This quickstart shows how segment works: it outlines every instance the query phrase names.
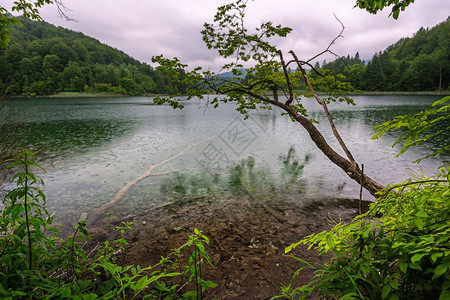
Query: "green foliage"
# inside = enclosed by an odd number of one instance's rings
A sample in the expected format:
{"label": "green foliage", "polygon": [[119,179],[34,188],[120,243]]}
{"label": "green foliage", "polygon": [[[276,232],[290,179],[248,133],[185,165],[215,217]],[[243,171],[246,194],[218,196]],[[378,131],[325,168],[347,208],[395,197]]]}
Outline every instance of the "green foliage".
{"label": "green foliage", "polygon": [[48,95],[69,92],[107,93],[129,95],[139,95],[155,93],[170,94],[184,92],[184,87],[182,83],[172,83],[168,77],[155,70],[150,66],[140,62],[120,51],[105,45],[94,39],[73,31],[51,25],[44,22],[38,22],[19,17],[22,26],[12,25],[8,27],[10,33],[11,43],[7,49],[0,51],[0,90],[9,95]]}
{"label": "green foliage", "polygon": [[447,299],[450,292],[450,191],[449,186],[450,180],[449,169],[442,168],[438,177],[424,178],[416,182],[410,181],[388,187],[382,197],[377,199],[366,214],[359,216],[350,224],[337,223],[331,230],[311,235],[285,249],[287,253],[301,244],[309,245],[309,249],[313,248],[321,254],[332,253],[333,257],[329,263],[323,266],[306,265],[314,270],[316,274],[314,280],[306,286],[295,288],[291,285],[282,289],[282,297],[289,299],[292,294],[305,296],[314,290],[327,297],[336,296],[340,298],[371,299]]}
{"label": "green foliage", "polygon": [[357,6],[362,9],[364,9],[370,13],[375,14],[379,11],[383,10],[384,8],[392,6],[391,10],[391,14],[394,19],[398,19],[400,11],[404,11],[410,4],[414,2],[414,0],[356,0],[355,8]]}
{"label": "green foliage", "polygon": [[37,185],[43,185],[41,178],[30,171],[31,167],[40,167],[30,159],[35,155],[31,152],[23,149],[11,162],[8,168],[22,167],[23,169],[15,173],[12,180],[16,183],[16,188],[8,193],[3,201],[4,206],[1,212],[2,217],[0,222],[0,244],[2,251],[2,258],[0,264],[2,270],[1,283],[2,286],[14,286],[21,285],[23,280],[23,290],[28,290],[32,285],[22,277],[27,277],[36,267],[46,260],[46,255],[38,250],[42,247],[46,247],[53,244],[53,240],[43,234],[47,227],[52,222],[47,211],[44,206],[45,202],[45,196],[42,191]]}
{"label": "green foliage", "polygon": [[229,167],[229,172],[225,177],[218,174],[212,176],[208,173],[196,174],[198,173],[180,172],[175,173],[173,177],[166,179],[161,185],[160,190],[166,198],[165,202],[181,201],[205,200],[214,199],[217,194],[230,193],[240,196],[245,195],[249,195],[254,199],[260,201],[275,199],[279,201],[281,197],[304,193],[306,186],[305,182],[302,177],[304,167],[309,161],[311,156],[307,153],[302,161],[297,157],[295,149],[292,145],[286,155],[280,155],[279,159],[281,167],[279,176],[274,176],[268,167],[262,166],[256,161],[254,157],[249,157],[238,162]]}
{"label": "green foliage", "polygon": [[230,172],[228,184],[231,191],[237,194],[246,193],[250,194],[254,198],[263,197],[274,193],[275,189],[275,185],[271,181],[269,178],[269,174],[268,169],[263,167],[255,168],[255,161],[254,157],[248,157],[247,159],[243,159],[240,163],[236,164],[232,167]]}
{"label": "green foliage", "polygon": [[183,294],[183,298],[188,299],[202,299],[203,292],[210,288],[214,288],[218,285],[213,282],[204,280],[202,277],[202,266],[205,261],[212,264],[208,254],[205,251],[205,244],[209,244],[209,239],[204,235],[196,228],[194,230],[194,234],[189,235],[189,239],[187,243],[180,247],[179,250],[183,250],[187,248],[193,248],[188,260],[188,264],[182,273],[184,277],[187,281],[192,281],[195,283],[196,289],[195,291],[188,291]]}
{"label": "green foliage", "polygon": [[[308,245],[308,250],[313,248],[321,254],[332,253],[332,259],[328,264],[315,266],[306,262],[300,258],[293,257],[315,271],[315,277],[308,285],[297,287],[293,286],[294,279],[302,269],[298,270],[293,276],[291,285],[281,287],[281,294],[275,298],[302,299],[314,291],[328,298],[357,299],[448,299],[450,291],[450,169],[448,165],[440,168],[437,176],[427,178],[423,177],[412,179],[402,183],[388,186],[370,206],[368,212],[358,216],[349,224],[337,223],[332,229],[309,236],[285,248],[286,254],[300,245]],[[403,153],[411,147],[422,143],[448,130],[448,105],[444,105],[450,98],[446,97],[434,103],[432,108],[413,116],[400,116],[375,128],[377,138],[392,129],[406,129],[396,143],[405,141],[405,145],[399,154]],[[434,155],[448,149],[448,144],[440,149],[426,157]],[[443,124],[440,129],[434,128]]]}
{"label": "green foliage", "polygon": [[[392,145],[403,144],[402,148],[396,156],[398,156],[402,154],[412,147],[417,146],[430,140],[442,134],[447,133],[450,129],[450,103],[445,105],[446,102],[450,101],[450,96],[447,96],[433,103],[432,108],[421,112],[415,115],[410,115],[398,116],[391,120],[379,125],[374,128],[375,135],[371,139],[377,139],[386,133],[391,130],[403,130],[403,131],[399,139]],[[450,145],[446,144],[425,157],[415,161],[419,162],[423,159],[450,150]]]}
{"label": "green foliage", "polygon": [[227,185],[228,190],[237,195],[241,195],[246,194],[250,196],[252,200],[266,201],[271,200],[275,200],[279,201],[282,197],[291,193],[296,195],[304,193],[306,185],[302,179],[303,169],[310,159],[310,155],[306,154],[303,162],[300,162],[296,155],[295,149],[292,145],[288,151],[287,155],[280,155],[279,160],[281,163],[280,178],[276,178],[270,175],[269,168],[260,166],[258,167],[254,157],[249,157],[234,165],[230,169]]}
{"label": "green foliage", "polygon": [[[310,96],[312,92],[303,92],[305,77],[312,77],[297,68],[297,64],[309,64],[309,62],[300,62],[295,59],[285,62],[281,51],[272,42],[272,38],[285,38],[292,30],[292,28],[275,25],[271,22],[264,22],[252,32],[245,27],[245,10],[247,6],[246,1],[237,0],[236,2],[218,7],[213,24],[205,23],[202,32],[202,37],[208,49],[215,49],[219,55],[228,60],[221,68],[220,72],[206,71],[199,67],[183,74],[183,78],[180,77],[180,71],[188,66],[180,62],[178,58],[170,59],[165,58],[161,55],[153,57],[152,61],[158,64],[157,70],[172,77],[173,82],[182,82],[187,88],[187,100],[195,97],[202,98],[213,93],[220,95],[212,98],[209,103],[215,108],[222,102],[235,102],[237,106],[236,110],[245,115],[249,110],[260,109],[271,109],[271,105],[280,106],[282,102],[278,98],[278,93],[285,95],[292,110],[306,117],[308,113],[301,102],[302,96]],[[354,92],[353,88],[340,77],[323,74],[324,79],[317,79],[313,83],[326,92],[327,96],[325,101],[351,101],[347,96],[349,92]],[[176,97],[180,95],[175,95],[168,97],[158,97],[154,103],[161,104],[166,103],[175,108],[183,108]],[[246,70],[246,75],[243,74],[243,63],[250,61],[256,65]],[[297,69],[287,71],[291,64]],[[225,72],[228,76],[222,76]]]}
{"label": "green foliage", "polygon": [[305,187],[299,180],[303,172],[304,167],[308,163],[311,158],[312,157],[308,154],[305,155],[303,163],[300,163],[296,157],[295,148],[291,145],[286,156],[281,155],[279,158],[283,165],[281,171],[281,175],[283,180],[285,180],[284,187],[287,191],[294,186],[300,194]]}
{"label": "green foliage", "polygon": [[[322,74],[322,76],[311,76],[310,81],[316,90],[327,93],[322,99],[327,104],[338,101],[341,102],[345,102],[348,104],[355,105],[354,101],[349,95],[349,90],[353,93],[359,93],[360,91],[354,89],[350,83],[346,81],[345,75],[341,74],[334,75],[328,70],[318,68],[320,69],[316,70]],[[311,97],[314,95],[309,95],[305,95]]]}
{"label": "green foliage", "polygon": [[160,189],[167,197],[167,200],[187,198],[188,199],[199,199],[214,195],[216,191],[220,191],[220,186],[221,179],[219,174],[212,176],[204,173],[200,174],[193,174],[181,172],[177,172],[173,177],[166,180],[161,184]]}
{"label": "green foliage", "polygon": [[[54,1],[50,0],[39,0],[31,2],[24,0],[14,1],[12,8],[11,7],[12,12],[16,12],[20,13],[24,17],[33,20],[42,20],[39,13],[39,10],[43,5],[50,4]],[[0,6],[0,48],[7,48],[10,42],[10,37],[8,29],[8,26],[15,24],[20,24],[18,19],[10,14],[4,7]]]}
{"label": "green foliage", "polygon": [[[80,246],[89,235],[85,222],[79,222],[74,228],[74,233],[64,240],[57,237],[58,229],[49,226],[53,220],[45,209],[45,196],[39,186],[44,184],[40,178],[31,172],[31,168],[43,169],[31,160],[34,154],[24,148],[8,166],[16,171],[13,180],[16,184],[16,188],[9,192],[2,201],[0,227],[0,298],[5,299],[134,299],[138,297],[148,299],[201,299],[205,290],[215,287],[215,283],[206,280],[202,277],[201,268],[204,261],[212,264],[204,246],[210,242],[197,228],[189,237],[187,243],[176,249],[166,258],[162,257],[160,262],[152,266],[143,268],[138,265],[121,266],[116,263],[117,254],[123,251],[127,243],[125,239],[119,238],[111,242],[107,241],[95,251],[88,252]],[[132,223],[122,221],[122,225],[115,229],[122,234],[131,229]],[[188,287],[191,281],[196,289],[190,291]],[[184,253],[188,254],[183,265]]]}

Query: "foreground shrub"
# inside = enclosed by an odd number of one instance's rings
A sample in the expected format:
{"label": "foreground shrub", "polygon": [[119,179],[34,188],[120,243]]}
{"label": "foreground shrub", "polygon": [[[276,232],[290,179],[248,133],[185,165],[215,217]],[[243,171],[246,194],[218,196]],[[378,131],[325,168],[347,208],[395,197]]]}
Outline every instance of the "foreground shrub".
{"label": "foreground shrub", "polygon": [[294,279],[302,269],[296,272],[290,285],[282,287],[282,295],[274,298],[302,299],[313,292],[318,293],[326,298],[335,299],[450,299],[450,177],[448,168],[441,168],[439,176],[401,183],[386,188],[383,195],[371,205],[368,212],[355,218],[351,224],[338,223],[330,230],[311,235],[285,249],[287,253],[299,245],[309,245],[309,249],[313,248],[321,254],[330,253],[334,256],[326,265],[312,265],[297,257],[293,257],[315,271],[315,278],[307,285],[295,288]]}
{"label": "foreground shrub", "polygon": [[[96,250],[87,252],[80,245],[89,237],[85,222],[80,222],[74,226],[74,233],[66,239],[59,238],[57,228],[52,227],[53,219],[45,208],[45,196],[40,187],[44,184],[41,178],[31,172],[32,167],[44,170],[32,160],[34,153],[23,149],[8,167],[16,172],[13,179],[17,187],[5,195],[0,208],[0,299],[134,299],[138,297],[148,299],[201,299],[204,291],[217,285],[202,278],[201,269],[204,262],[211,263],[204,244],[209,244],[209,239],[197,229],[188,237],[188,241],[177,249],[173,249],[167,257],[161,257],[161,261],[152,266],[144,267],[130,265],[124,267],[116,264],[116,255],[124,250],[127,241],[121,238],[113,241],[107,241]],[[116,228],[122,233],[131,229],[132,223],[123,222],[123,226]]]}

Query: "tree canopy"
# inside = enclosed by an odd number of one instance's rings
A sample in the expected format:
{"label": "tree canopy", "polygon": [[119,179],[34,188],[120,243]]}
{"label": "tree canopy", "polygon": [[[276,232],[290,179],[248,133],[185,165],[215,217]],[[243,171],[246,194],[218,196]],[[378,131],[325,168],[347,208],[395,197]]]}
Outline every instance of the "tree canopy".
{"label": "tree canopy", "polygon": [[11,13],[17,12],[18,13],[25,18],[33,20],[41,21],[42,19],[40,15],[39,10],[42,6],[53,3],[57,5],[60,16],[70,19],[65,13],[66,9],[65,5],[59,0],[37,0],[32,2],[25,0],[18,0],[13,3],[10,13],[4,6],[0,6],[0,48],[7,48],[10,42],[10,38],[9,33],[8,26],[15,24],[20,24],[19,20],[14,16],[13,17]]}
{"label": "tree canopy", "polygon": [[[223,102],[235,102],[239,112],[246,115],[250,110],[280,108],[293,120],[305,128],[320,151],[334,163],[345,171],[348,176],[362,185],[373,194],[382,189],[381,185],[363,173],[340,135],[328,110],[327,103],[338,101],[354,104],[348,93],[354,91],[350,84],[341,81],[342,76],[334,76],[324,70],[315,70],[311,62],[324,53],[331,52],[330,47],[341,35],[344,28],[342,24],[342,30],[323,52],[307,60],[300,60],[293,50],[286,55],[271,42],[273,37],[284,38],[291,32],[292,28],[275,25],[271,22],[264,22],[251,32],[245,25],[245,11],[248,1],[239,1],[219,7],[215,16],[213,24],[205,23],[202,32],[202,37],[208,48],[216,50],[223,58],[229,61],[222,66],[222,72],[230,72],[233,76],[221,77],[219,73],[203,70],[199,66],[188,72],[181,73],[187,66],[177,58],[169,59],[159,56],[152,58],[159,65],[156,69],[171,76],[175,82],[181,82],[187,86],[188,100],[194,97],[203,98],[213,92],[218,95],[210,98],[210,105],[216,107]],[[333,137],[339,142],[340,150],[330,146],[329,138],[324,137],[314,124],[316,121],[310,118],[304,105],[305,97],[321,106],[326,114],[333,133]],[[184,107],[179,103],[178,94],[167,97],[155,97],[155,103],[167,103],[176,108]],[[246,78],[243,80],[243,63],[251,61],[255,66],[248,69]],[[319,75],[316,79],[306,72],[305,67],[310,68]],[[317,95],[316,88],[326,93],[322,98]],[[293,67],[295,71],[289,71]]]}
{"label": "tree canopy", "polygon": [[414,0],[356,0],[356,5],[354,6],[365,10],[373,14],[375,14],[380,11],[387,7],[391,7],[391,15],[394,19],[398,19],[400,12],[405,10],[408,6],[414,2]]}

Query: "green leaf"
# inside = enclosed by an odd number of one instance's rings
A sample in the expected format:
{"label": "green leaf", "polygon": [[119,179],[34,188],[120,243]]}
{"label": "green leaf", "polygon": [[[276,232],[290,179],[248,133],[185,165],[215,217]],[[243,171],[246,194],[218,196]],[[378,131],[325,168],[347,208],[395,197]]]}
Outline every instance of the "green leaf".
{"label": "green leaf", "polygon": [[439,300],[446,300],[450,299],[450,290],[445,290],[443,291],[442,291],[439,297]]}
{"label": "green leaf", "polygon": [[398,300],[399,299],[397,295],[396,294],[392,294],[392,292],[389,296],[388,300]]}
{"label": "green leaf", "polygon": [[8,213],[10,213],[13,220],[16,220],[19,215],[24,211],[24,208],[22,204],[16,204],[12,206],[11,206]]}
{"label": "green leaf", "polygon": [[189,291],[183,294],[183,299],[198,299],[197,296],[197,292],[195,291]]}
{"label": "green leaf", "polygon": [[416,215],[418,217],[424,218],[428,217],[428,215],[425,211],[421,210],[417,212]]}
{"label": "green leaf", "polygon": [[408,266],[408,263],[406,262],[400,262],[399,266],[401,271],[406,274]]}
{"label": "green leaf", "polygon": [[418,217],[415,217],[413,220],[413,224],[418,228],[421,230],[422,230],[424,226],[423,223],[422,219]]}
{"label": "green leaf", "polygon": [[61,296],[65,298],[68,298],[71,294],[71,290],[68,288],[64,288],[61,293]]}
{"label": "green leaf", "polygon": [[409,263],[409,267],[413,269],[422,271],[422,268],[419,264],[415,263]]}
{"label": "green leaf", "polygon": [[448,266],[444,264],[441,264],[437,266],[434,272],[435,277],[436,276],[440,276],[446,272],[448,268]]}
{"label": "green leaf", "polygon": [[392,279],[394,280],[390,281],[389,285],[394,289],[398,289],[399,285],[399,283],[397,279]]}
{"label": "green leaf", "polygon": [[203,289],[213,288],[217,287],[217,283],[210,281],[208,281],[200,280],[200,283]]}
{"label": "green leaf", "polygon": [[389,294],[391,290],[391,286],[389,285],[384,285],[383,289],[382,290],[382,299],[386,299]]}
{"label": "green leaf", "polygon": [[411,261],[411,262],[415,263],[420,261],[422,259],[423,255],[424,254],[416,254],[412,256]]}
{"label": "green leaf", "polygon": [[438,253],[434,253],[431,255],[431,259],[434,264],[436,262],[438,258],[443,256],[443,253],[441,252],[436,252]]}
{"label": "green leaf", "polygon": [[301,240],[300,242],[294,243],[285,248],[285,254],[286,254],[294,249],[301,244]]}
{"label": "green leaf", "polygon": [[136,293],[142,290],[148,285],[151,280],[149,280],[147,276],[143,276],[133,285],[131,285],[132,288],[135,292]]}

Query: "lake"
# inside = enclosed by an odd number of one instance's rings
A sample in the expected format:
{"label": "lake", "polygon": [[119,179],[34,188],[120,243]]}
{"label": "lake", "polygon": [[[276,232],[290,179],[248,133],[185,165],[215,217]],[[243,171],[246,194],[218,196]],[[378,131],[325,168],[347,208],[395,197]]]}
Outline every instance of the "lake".
{"label": "lake", "polygon": [[[209,107],[207,101],[186,101],[184,110],[174,110],[170,107],[153,105],[151,97],[107,97],[102,98],[64,98],[10,99],[7,104],[15,111],[15,118],[25,122],[29,128],[24,146],[38,152],[38,161],[45,166],[47,172],[41,175],[45,182],[48,210],[59,218],[73,222],[84,212],[89,213],[110,200],[125,185],[141,175],[150,167],[179,154],[179,156],[155,169],[153,173],[165,173],[158,176],[149,177],[135,185],[123,198],[114,213],[124,214],[162,204],[176,198],[214,193],[218,197],[233,189],[233,174],[245,168],[243,177],[253,189],[268,193],[268,186],[287,201],[311,201],[330,198],[359,198],[359,186],[347,177],[343,171],[328,161],[310,140],[306,131],[278,110],[251,112],[247,121],[236,111],[234,104],[223,104],[217,110]],[[423,161],[420,166],[411,162],[438,146],[448,142],[449,134],[432,144],[411,150],[398,158],[393,158],[400,148],[392,146],[399,133],[391,133],[378,140],[371,140],[372,127],[397,115],[415,113],[428,108],[440,96],[372,96],[360,95],[354,97],[356,105],[334,104],[330,106],[337,127],[357,161],[365,166],[365,173],[383,184],[404,180],[422,168],[424,172],[432,173],[449,158],[448,154]],[[319,121],[318,126],[333,145],[337,146],[324,115],[311,98],[305,103],[312,117]],[[291,146],[296,152],[291,154],[291,161],[297,161],[299,168],[295,178],[286,173],[283,163]],[[366,193],[364,199],[373,199]]]}

